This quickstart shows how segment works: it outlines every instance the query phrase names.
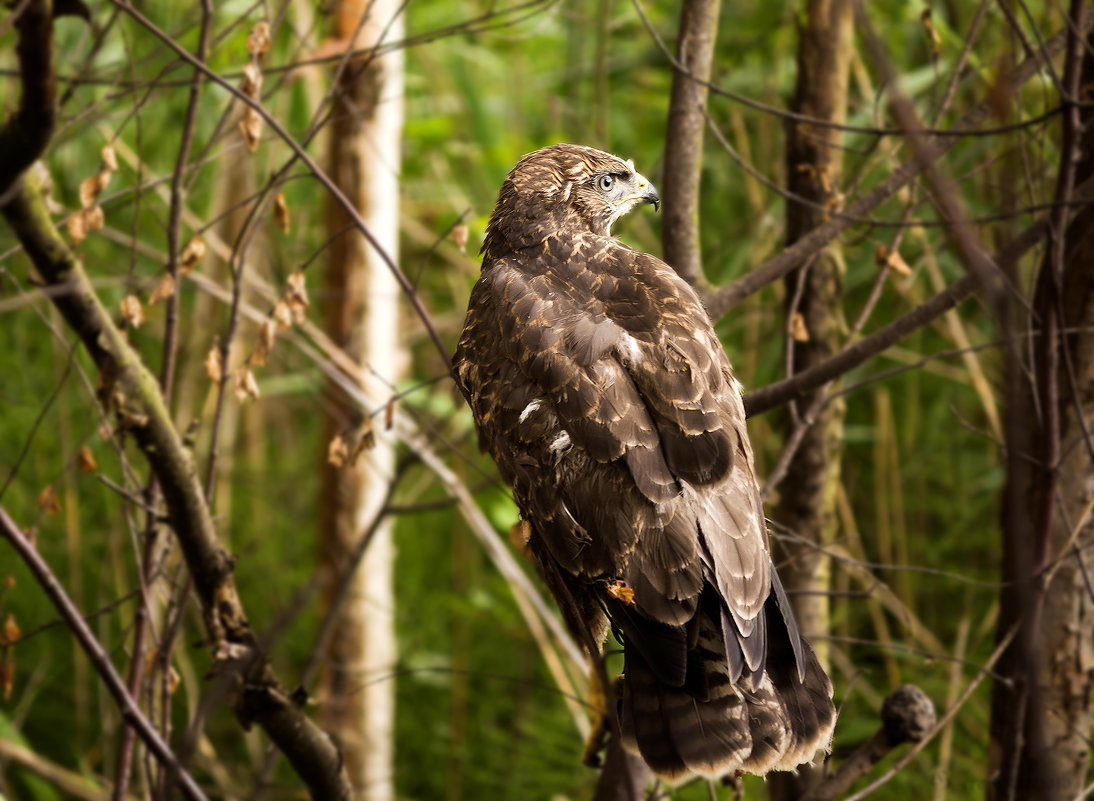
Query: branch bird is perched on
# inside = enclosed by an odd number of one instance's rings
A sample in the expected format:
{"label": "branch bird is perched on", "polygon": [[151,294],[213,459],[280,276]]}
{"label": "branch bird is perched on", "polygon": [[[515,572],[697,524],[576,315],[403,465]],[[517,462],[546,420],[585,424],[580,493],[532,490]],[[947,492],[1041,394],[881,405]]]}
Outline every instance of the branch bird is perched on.
{"label": "branch bird is perched on", "polygon": [[626,161],[589,147],[560,144],[524,156],[505,179],[486,232],[481,278],[474,287],[454,361],[457,380],[472,409],[482,442],[494,457],[530,528],[529,549],[580,642],[585,627],[600,644],[610,623],[625,647],[621,729],[625,740],[664,778],[793,769],[829,746],[835,718],[831,683],[800,633],[772,564],[741,398],[741,391],[698,295],[668,265],[609,236],[613,221],[640,203],[659,204],[657,190]]}

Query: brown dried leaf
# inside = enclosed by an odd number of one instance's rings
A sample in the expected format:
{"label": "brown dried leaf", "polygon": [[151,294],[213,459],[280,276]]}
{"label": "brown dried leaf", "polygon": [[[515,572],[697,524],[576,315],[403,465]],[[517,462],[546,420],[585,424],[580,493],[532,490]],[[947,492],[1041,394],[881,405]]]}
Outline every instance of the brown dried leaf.
{"label": "brown dried leaf", "polygon": [[288,234],[290,230],[290,219],[286,201],[283,193],[279,192],[275,195],[274,204],[274,219],[277,226],[283,233]]}
{"label": "brown dried leaf", "polygon": [[84,216],[88,230],[102,231],[104,225],[105,219],[103,211],[100,206],[96,205],[86,209],[81,212]]}
{"label": "brown dried leaf", "polygon": [[938,55],[942,41],[941,35],[933,24],[931,7],[926,7],[921,14],[921,20],[925,30],[932,44],[932,51],[933,55]]}
{"label": "brown dried leaf", "polygon": [[240,90],[244,95],[254,100],[258,100],[263,80],[262,70],[257,63],[251,62],[244,66],[241,79]]}
{"label": "brown dried leaf", "polygon": [[451,241],[457,246],[461,254],[466,254],[466,246],[468,241],[469,233],[468,225],[461,224],[453,227],[450,236]]}
{"label": "brown dried leaf", "polygon": [[608,594],[626,605],[634,605],[634,591],[622,581],[617,580],[608,584],[606,588]]}
{"label": "brown dried leaf", "polygon": [[103,170],[97,174],[88,178],[81,182],[79,189],[79,195],[81,207],[86,209],[93,205],[109,183],[113,172],[109,170]]}
{"label": "brown dried leaf", "polygon": [[255,345],[250,358],[250,363],[254,366],[262,366],[267,363],[268,357],[273,348],[276,332],[276,325],[273,320],[267,319],[260,325]]}
{"label": "brown dried leaf", "polygon": [[886,264],[892,270],[902,276],[910,276],[914,273],[911,268],[902,257],[898,251],[889,254]]}
{"label": "brown dried leaf", "polygon": [[88,446],[83,446],[78,453],[76,459],[76,466],[82,473],[89,474],[96,472],[98,467],[91,450]]}
{"label": "brown dried leaf", "polygon": [[269,51],[271,43],[269,25],[267,21],[259,21],[249,34],[246,45],[248,52],[255,56],[259,56],[263,55]]}
{"label": "brown dried leaf", "polygon": [[205,256],[207,249],[203,240],[198,236],[194,236],[190,241],[182,252],[179,265],[180,271],[183,275],[187,274],[192,271]]}
{"label": "brown dried leaf", "polygon": [[301,324],[305,321],[307,308],[310,304],[305,283],[305,275],[301,270],[289,275],[287,279],[288,287],[284,298],[291,310],[294,322]]}
{"label": "brown dried leaf", "polygon": [[157,285],[150,294],[148,301],[149,305],[154,305],[169,298],[175,294],[175,284],[173,276],[169,273],[165,273]]}
{"label": "brown dried leaf", "polygon": [[38,505],[46,515],[57,515],[60,511],[60,505],[56,490],[53,485],[49,485],[38,494],[37,501]]}
{"label": "brown dried leaf", "polygon": [[396,406],[396,397],[392,396],[385,406],[385,410],[384,427],[385,431],[390,431],[393,426],[394,414]]}
{"label": "brown dried leaf", "polygon": [[875,260],[878,266],[885,267],[902,276],[908,276],[912,275],[913,271],[900,254],[899,251],[889,252],[884,245],[879,245],[876,250],[875,256]]}
{"label": "brown dried leaf", "polygon": [[78,245],[86,239],[88,230],[87,225],[87,221],[83,210],[70,214],[66,222],[67,230],[71,241],[73,245]]}
{"label": "brown dried leaf", "polygon": [[366,416],[362,418],[360,429],[360,435],[359,440],[354,452],[354,459],[364,450],[370,450],[376,447],[375,433],[372,422],[371,417]]}
{"label": "brown dried leaf", "polygon": [[10,652],[6,652],[0,662],[0,688],[2,688],[3,696],[5,702],[10,701],[13,690],[14,682],[14,658]]}
{"label": "brown dried leaf", "polygon": [[169,695],[173,695],[176,691],[181,683],[180,677],[173,665],[169,664],[167,667],[167,690]]}
{"label": "brown dried leaf", "polygon": [[286,330],[292,327],[293,323],[293,314],[288,302],[282,299],[278,301],[275,307],[273,315],[277,325],[280,330]]}
{"label": "brown dried leaf", "polygon": [[247,147],[253,153],[256,151],[261,138],[261,133],[263,125],[263,121],[260,115],[252,108],[248,107],[245,111],[242,119],[239,124],[240,129]]}
{"label": "brown dried leaf", "polygon": [[327,462],[337,468],[341,468],[346,462],[349,456],[349,452],[348,445],[340,432],[334,436],[328,447]]}
{"label": "brown dried leaf", "polygon": [[133,328],[139,328],[145,319],[144,317],[143,308],[139,299],[136,295],[131,294],[122,299],[120,305],[122,316],[126,323]]}
{"label": "brown dried leaf", "polygon": [[222,355],[218,343],[215,342],[207,354],[204,361],[204,365],[207,375],[212,382],[219,384],[223,379],[223,368]]}
{"label": "brown dried leaf", "polygon": [[102,159],[107,169],[111,172],[116,172],[118,169],[118,164],[116,154],[114,148],[111,144],[107,144],[103,148],[101,152]]}
{"label": "brown dried leaf", "polygon": [[248,400],[256,400],[259,396],[259,390],[258,385],[252,370],[246,367],[240,367],[236,372],[234,393],[237,399],[241,402]]}
{"label": "brown dried leaf", "polygon": [[4,641],[4,645],[9,646],[17,642],[21,636],[21,630],[16,621],[13,613],[9,612],[5,620],[3,633]]}
{"label": "brown dried leaf", "polygon": [[791,334],[794,340],[800,342],[806,342],[810,341],[810,335],[806,326],[803,315],[799,312],[793,314],[791,321]]}
{"label": "brown dried leaf", "polygon": [[376,444],[375,434],[370,417],[364,417],[361,422],[360,430],[358,438],[350,457],[350,463],[355,465],[363,451],[373,449]]}

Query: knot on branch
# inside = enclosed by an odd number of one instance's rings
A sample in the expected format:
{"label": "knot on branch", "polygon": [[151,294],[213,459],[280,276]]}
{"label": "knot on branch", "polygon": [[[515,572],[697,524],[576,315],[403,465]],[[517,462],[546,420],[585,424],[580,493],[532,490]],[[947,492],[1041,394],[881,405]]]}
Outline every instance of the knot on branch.
{"label": "knot on branch", "polygon": [[923,739],[936,724],[937,716],[933,701],[916,685],[906,684],[899,687],[886,697],[881,710],[881,715],[884,733],[891,748],[906,742],[916,743]]}

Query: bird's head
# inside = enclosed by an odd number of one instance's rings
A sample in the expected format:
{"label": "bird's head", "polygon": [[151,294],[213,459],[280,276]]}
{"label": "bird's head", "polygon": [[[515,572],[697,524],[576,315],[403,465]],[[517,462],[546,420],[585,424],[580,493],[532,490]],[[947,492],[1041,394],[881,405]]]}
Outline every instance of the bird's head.
{"label": "bird's head", "polygon": [[489,253],[494,244],[517,248],[531,246],[560,231],[586,232],[609,237],[612,224],[639,204],[648,203],[658,207],[661,199],[650,181],[636,171],[632,162],[590,147],[568,144],[556,144],[528,154],[521,158],[503,183],[488,228],[482,251]]}

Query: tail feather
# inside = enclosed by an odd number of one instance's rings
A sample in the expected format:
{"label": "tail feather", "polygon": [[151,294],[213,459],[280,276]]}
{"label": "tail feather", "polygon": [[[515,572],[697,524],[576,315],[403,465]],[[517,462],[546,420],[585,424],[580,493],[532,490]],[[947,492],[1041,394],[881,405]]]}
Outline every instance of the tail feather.
{"label": "tail feather", "polygon": [[732,656],[736,642],[731,639],[727,646],[719,607],[704,596],[697,612],[698,635],[688,641],[686,681],[666,683],[664,673],[648,664],[649,648],[639,648],[632,641],[642,633],[624,626],[625,680],[622,707],[623,742],[641,755],[653,771],[668,780],[679,780],[693,773],[713,777],[739,770],[762,775],[771,770],[792,770],[829,746],[835,719],[831,683],[807,643],[798,640],[796,627],[785,622],[783,609],[773,594],[764,608],[767,647],[760,670],[741,669]]}

